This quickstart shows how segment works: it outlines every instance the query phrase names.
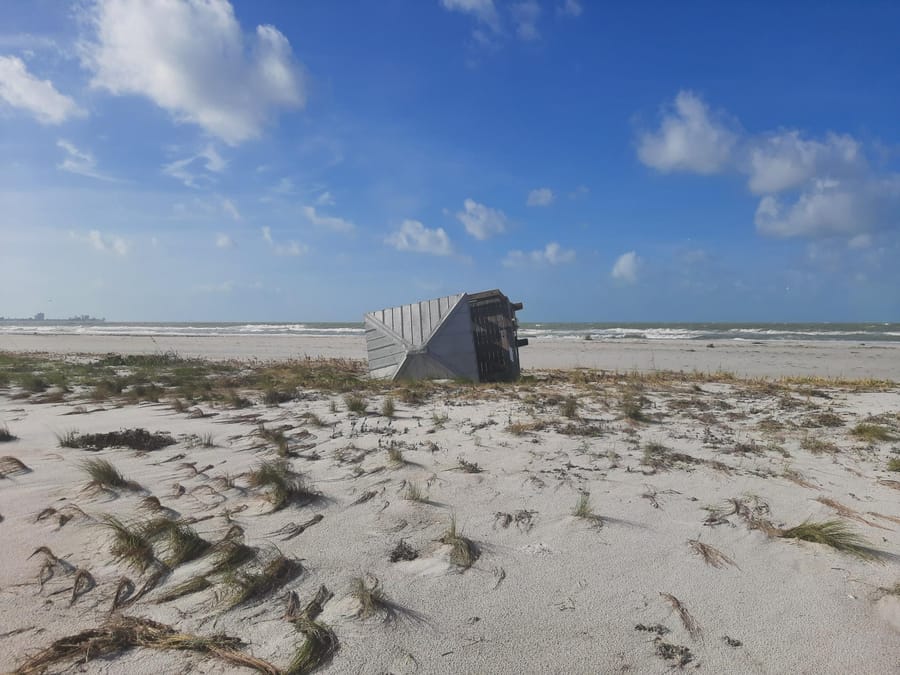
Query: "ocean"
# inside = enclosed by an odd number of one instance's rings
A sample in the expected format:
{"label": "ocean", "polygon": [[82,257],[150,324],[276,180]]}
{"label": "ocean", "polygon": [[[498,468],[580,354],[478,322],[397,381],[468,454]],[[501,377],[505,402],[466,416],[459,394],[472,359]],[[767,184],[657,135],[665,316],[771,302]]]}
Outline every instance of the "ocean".
{"label": "ocean", "polygon": [[[551,339],[612,341],[621,340],[725,340],[758,341],[786,340],[803,341],[831,340],[857,342],[900,342],[900,323],[583,323],[524,323],[520,324],[519,336],[535,340]],[[199,322],[99,322],[2,320],[0,324],[0,336],[25,334],[167,336],[317,336],[321,337],[362,335],[364,331],[362,323],[262,323],[228,322],[215,323]]]}

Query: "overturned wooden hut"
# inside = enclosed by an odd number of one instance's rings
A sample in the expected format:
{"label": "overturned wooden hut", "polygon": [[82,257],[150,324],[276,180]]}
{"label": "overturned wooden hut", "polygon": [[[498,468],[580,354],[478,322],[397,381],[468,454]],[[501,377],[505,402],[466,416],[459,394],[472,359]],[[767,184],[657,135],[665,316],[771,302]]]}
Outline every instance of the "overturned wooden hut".
{"label": "overturned wooden hut", "polygon": [[463,293],[371,312],[365,315],[365,324],[370,376],[387,379],[424,379],[459,378],[474,381],[511,381],[519,378],[520,370],[518,347],[527,345],[527,340],[517,338],[517,321],[514,314],[524,306],[520,303],[513,303],[499,289],[470,294]]}

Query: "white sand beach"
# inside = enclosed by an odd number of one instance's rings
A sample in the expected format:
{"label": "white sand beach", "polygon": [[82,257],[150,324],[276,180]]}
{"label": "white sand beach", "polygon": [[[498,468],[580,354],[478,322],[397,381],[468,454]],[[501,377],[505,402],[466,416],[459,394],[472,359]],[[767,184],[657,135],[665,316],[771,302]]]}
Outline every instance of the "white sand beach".
{"label": "white sand beach", "polygon": [[[293,389],[275,406],[263,403],[264,391],[233,384],[232,403],[165,388],[149,395],[132,382],[117,394],[69,383],[67,393],[25,391],[14,374],[0,390],[0,425],[16,438],[1,443],[0,671],[13,671],[60,638],[104,625],[112,616],[141,617],[202,637],[220,633],[242,640],[241,650],[285,673],[305,640],[300,623],[285,620],[287,594],[295,591],[302,608],[324,585],[331,595],[316,620],[336,639],[337,650],[319,664],[327,673],[664,673],[678,667],[712,673],[892,673],[900,668],[900,476],[888,462],[900,459],[900,385],[888,383],[744,380],[725,375],[623,375],[531,369],[527,382],[507,386],[440,384],[420,389],[358,387],[366,411],[344,393],[314,385]],[[787,345],[693,347],[619,344],[536,344],[522,351],[529,361],[630,371],[654,366],[708,372],[896,378],[897,348]],[[252,672],[209,654],[134,647],[79,667],[89,673]],[[185,339],[159,345],[185,356],[276,358],[359,350],[356,341],[246,341]],[[157,450],[61,448],[60,440],[137,428],[168,435],[173,443]],[[5,339],[4,348],[65,352],[141,352],[138,339],[22,338]],[[253,471],[282,457],[308,491],[275,511],[271,487],[256,485]],[[850,552],[790,537],[791,527],[837,519],[863,540]],[[153,539],[147,525],[161,520],[190,528],[205,542],[195,559],[179,563],[165,534]],[[110,514],[151,544],[146,570],[116,552]],[[132,486],[90,486],[86,460],[109,460]],[[224,553],[239,544],[249,547],[250,559],[230,571],[214,570]],[[368,617],[354,591],[359,578],[383,591]],[[285,555],[287,571],[267,587],[257,584],[268,561]],[[72,669],[72,659],[50,664],[48,673]],[[408,560],[390,561],[402,541]],[[124,363],[113,371],[126,378],[135,369]],[[118,589],[131,593],[111,612]],[[446,537],[453,520],[463,540]],[[199,586],[176,598],[191,579]],[[249,584],[253,593],[235,604]]]}

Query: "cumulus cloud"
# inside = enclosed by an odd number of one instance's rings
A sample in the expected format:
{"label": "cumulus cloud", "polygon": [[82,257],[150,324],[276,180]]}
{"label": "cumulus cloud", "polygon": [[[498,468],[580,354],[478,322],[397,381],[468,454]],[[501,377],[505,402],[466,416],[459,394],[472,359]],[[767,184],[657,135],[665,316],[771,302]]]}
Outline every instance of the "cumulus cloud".
{"label": "cumulus cloud", "polygon": [[618,258],[612,268],[611,275],[614,279],[627,283],[632,284],[636,282],[638,278],[638,273],[641,261],[635,251],[629,251]]}
{"label": "cumulus cloud", "polygon": [[208,185],[214,181],[209,173],[222,173],[227,167],[228,163],[217,151],[212,145],[208,145],[198,153],[182,159],[176,160],[163,166],[162,170],[164,174],[181,181],[184,185],[194,188],[200,188]]}
{"label": "cumulus cloud", "polygon": [[638,140],[638,156],[644,164],[663,172],[688,171],[703,174],[713,174],[725,167],[731,159],[738,137],[724,122],[711,114],[709,108],[700,98],[690,91],[680,91],[673,103],[664,110],[659,130],[640,132]]}
{"label": "cumulus cloud", "polygon": [[510,11],[516,31],[516,35],[521,39],[527,41],[532,41],[540,38],[540,34],[537,26],[541,11],[539,4],[536,0],[524,0],[522,1],[513,3],[510,7]]}
{"label": "cumulus cloud", "polygon": [[464,226],[467,232],[477,239],[484,240],[494,235],[505,231],[508,223],[506,215],[501,211],[484,205],[467,198],[464,202],[464,210],[457,213],[456,217]]}
{"label": "cumulus cloud", "polygon": [[234,242],[232,238],[227,234],[223,233],[217,233],[216,237],[215,242],[216,247],[225,249],[234,247]]}
{"label": "cumulus cloud", "polygon": [[96,167],[97,162],[93,155],[88,151],[81,150],[67,140],[61,139],[57,141],[57,146],[65,151],[66,155],[62,161],[57,166],[58,169],[77,174],[97,179],[109,181],[115,181],[116,179],[98,171]]}
{"label": "cumulus cloud", "polygon": [[424,253],[441,256],[452,255],[453,249],[450,240],[443,228],[428,229],[419,221],[408,219],[403,222],[398,230],[392,233],[384,241],[398,250]]}
{"label": "cumulus cloud", "polygon": [[865,164],[860,145],[856,140],[847,135],[828,134],[824,141],[804,139],[799,131],[794,130],[769,135],[762,138],[749,141],[749,154],[747,170],[749,174],[748,187],[756,194],[771,194],[798,187],[817,176],[823,175],[832,178],[854,174],[863,169]]}
{"label": "cumulus cloud", "polygon": [[576,257],[576,252],[571,249],[566,249],[556,242],[550,242],[542,249],[526,252],[519,250],[510,251],[502,263],[508,267],[518,266],[529,262],[539,264],[556,265],[570,263],[574,261]]}
{"label": "cumulus cloud", "polygon": [[261,230],[263,238],[268,244],[274,244],[271,232],[271,228],[268,226],[262,226]]}
{"label": "cumulus cloud", "polygon": [[306,254],[309,250],[308,245],[291,240],[286,242],[276,242],[272,234],[270,226],[263,226],[261,230],[263,238],[270,246],[272,250],[276,255],[283,256],[298,256]]}
{"label": "cumulus cloud", "polygon": [[257,137],[276,109],[299,108],[305,104],[305,88],[301,66],[295,61],[288,39],[273,26],[260,24],[252,34],[245,35],[228,0],[198,0],[155,2],[143,0],[96,0],[83,11],[91,33],[81,44],[82,64],[93,73],[91,85],[115,95],[136,95],[145,97],[171,114],[176,121],[197,124],[209,133],[232,145]]}
{"label": "cumulus cloud", "polygon": [[705,174],[728,171],[746,175],[749,192],[760,196],[754,219],[757,231],[766,236],[819,238],[840,237],[851,241],[857,236],[900,227],[900,173],[878,170],[877,164],[867,161],[864,144],[847,134],[828,133],[820,138],[811,138],[798,130],[781,130],[756,134],[738,134],[710,116],[708,107],[690,92],[681,91],[665,116],[659,130],[638,135],[638,157],[646,164],[663,172],[679,170]]}
{"label": "cumulus cloud", "polygon": [[529,191],[526,203],[528,207],[541,206],[548,206],[554,201],[555,196],[552,190],[548,188],[540,188]]}
{"label": "cumulus cloud", "polygon": [[80,235],[73,231],[69,233],[70,238],[86,243],[99,252],[110,253],[121,256],[124,256],[128,254],[130,247],[129,243],[121,237],[116,235],[105,235],[98,230],[95,229],[88,231],[87,235]]}
{"label": "cumulus cloud", "polygon": [[72,117],[84,116],[85,112],[69,97],[60,93],[50,80],[41,80],[29,72],[26,65],[20,58],[13,56],[0,56],[0,100],[12,107],[27,111],[43,124],[58,125]]}
{"label": "cumulus cloud", "polygon": [[770,194],[762,198],[756,211],[755,222],[759,233],[780,237],[807,236],[845,236],[850,238],[875,230],[890,226],[896,227],[900,219],[900,174],[883,179],[874,179],[863,181],[846,181],[823,179],[816,180],[790,204]]}
{"label": "cumulus cloud", "polygon": [[338,217],[319,214],[314,206],[303,206],[302,210],[308,221],[315,226],[324,227],[339,232],[349,232],[355,230],[355,225],[350,221]]}
{"label": "cumulus cloud", "polygon": [[336,203],[334,198],[332,194],[328,191],[323,191],[316,199],[316,206],[332,206]]}

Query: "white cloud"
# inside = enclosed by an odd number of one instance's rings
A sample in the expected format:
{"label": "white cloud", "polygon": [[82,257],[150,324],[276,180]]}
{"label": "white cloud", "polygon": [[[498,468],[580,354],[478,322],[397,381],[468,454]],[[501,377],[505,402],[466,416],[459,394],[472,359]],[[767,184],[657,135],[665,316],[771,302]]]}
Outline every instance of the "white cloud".
{"label": "white cloud", "polygon": [[332,206],[336,203],[334,197],[329,191],[325,191],[320,194],[316,199],[316,206]]}
{"label": "white cloud", "polygon": [[738,138],[722,121],[712,118],[708,107],[702,100],[690,91],[680,91],[672,104],[664,111],[660,128],[656,131],[640,133],[638,140],[638,156],[643,163],[662,172],[688,171],[704,174],[713,174],[723,169],[730,160]]}
{"label": "white cloud", "polygon": [[104,235],[98,230],[94,229],[89,231],[87,235],[80,235],[71,230],[69,234],[70,238],[86,243],[99,252],[110,253],[121,256],[125,256],[129,252],[130,246],[126,240],[119,236],[113,235]]}
{"label": "white cloud", "polygon": [[449,11],[455,11],[468,14],[474,17],[480,22],[488,26],[494,30],[499,32],[499,18],[496,7],[493,0],[440,0],[442,6]]}
{"label": "white cloud", "polygon": [[223,233],[217,233],[215,241],[216,248],[231,248],[234,246],[234,242],[232,238],[227,234]]}
{"label": "white cloud", "polygon": [[561,14],[568,16],[577,17],[582,14],[583,10],[580,0],[566,0],[559,6],[558,11]]}
{"label": "white cloud", "polygon": [[616,261],[611,271],[611,276],[615,279],[623,282],[632,284],[637,282],[638,272],[641,262],[635,251],[630,251],[620,256]]}
{"label": "white cloud", "polygon": [[[207,173],[221,173],[228,167],[228,161],[224,159],[212,145],[208,145],[196,154],[164,165],[162,169],[163,173],[182,182],[188,187],[199,188],[206,186],[213,182],[213,178]],[[202,173],[198,168],[199,164],[206,170],[207,174]]]}
{"label": "white cloud", "polygon": [[749,141],[748,159],[749,189],[756,194],[771,194],[798,187],[817,176],[839,177],[853,174],[863,169],[865,164],[860,145],[856,140],[847,135],[828,134],[824,141],[803,139],[799,131],[788,131],[769,135],[762,138]]}
{"label": "white cloud", "polygon": [[398,230],[390,234],[384,241],[400,251],[410,251],[444,256],[452,254],[453,250],[448,236],[443,228],[430,229],[425,227],[421,222],[407,219],[403,222]]}
{"label": "white cloud", "polygon": [[530,207],[539,206],[548,206],[554,201],[555,196],[552,190],[548,188],[540,188],[529,191],[526,204]]}
{"label": "white cloud", "polygon": [[542,249],[535,250],[527,253],[520,250],[514,250],[509,252],[507,256],[503,261],[503,265],[510,267],[521,265],[527,262],[542,264],[556,265],[570,263],[574,261],[576,257],[576,252],[571,249],[564,249],[558,242],[550,242]]}
{"label": "white cloud", "polygon": [[522,0],[524,1],[514,3],[510,6],[510,10],[515,27],[517,36],[521,39],[527,41],[532,41],[540,38],[540,34],[537,26],[541,11],[540,6],[536,0]]}
{"label": "white cloud", "polygon": [[222,207],[225,212],[233,219],[237,221],[241,220],[241,215],[239,211],[233,201],[225,197],[222,201]]}
{"label": "white cloud", "polygon": [[486,239],[493,235],[504,232],[508,223],[507,217],[502,211],[485,206],[467,198],[464,202],[464,210],[456,214],[457,219],[465,226],[466,231],[477,239],[482,240]]}
{"label": "white cloud", "polygon": [[114,181],[117,179],[97,171],[95,158],[90,152],[81,150],[68,141],[63,139],[57,140],[57,146],[66,152],[66,156],[57,166],[58,169],[77,174],[97,179],[109,181]]}
{"label": "white cloud", "polygon": [[305,103],[305,87],[301,67],[295,62],[288,39],[273,26],[260,24],[252,35],[245,36],[228,0],[201,0],[154,2],[143,0],[96,0],[83,12],[92,33],[81,45],[82,64],[93,73],[91,85],[114,94],[143,96],[171,114],[176,121],[197,124],[211,134],[233,145],[260,135],[264,126],[276,109],[302,107]]}
{"label": "white cloud", "polygon": [[283,244],[276,244],[273,249],[277,255],[288,256],[298,256],[303,255],[308,252],[309,248],[307,245],[299,243],[295,241],[290,241]]}
{"label": "white cloud", "polygon": [[862,249],[869,248],[872,244],[872,237],[868,234],[861,234],[855,236],[848,241],[848,247],[852,249]]}
{"label": "white cloud", "polygon": [[759,233],[780,237],[805,236],[844,236],[852,238],[857,235],[897,225],[900,220],[900,176],[895,175],[884,179],[873,179],[861,181],[816,180],[791,203],[787,204],[770,194],[762,198],[756,211],[755,222]]}
{"label": "white cloud", "polygon": [[264,226],[261,228],[263,239],[270,244],[274,244],[271,232],[271,228],[268,226]]}
{"label": "white cloud", "polygon": [[355,230],[355,225],[350,221],[334,216],[326,216],[318,213],[314,207],[310,206],[303,206],[302,210],[308,221],[314,225],[321,227],[325,227],[338,232],[348,232]]}
{"label": "white cloud", "polygon": [[41,80],[30,73],[22,60],[14,56],[0,56],[0,99],[10,106],[28,111],[42,124],[60,124],[70,117],[84,116],[85,112],[69,97],[58,92],[50,80]]}

